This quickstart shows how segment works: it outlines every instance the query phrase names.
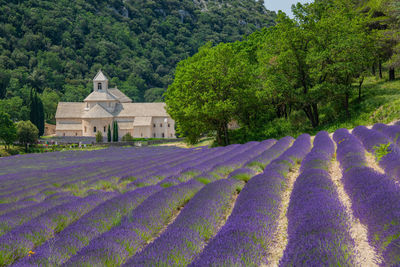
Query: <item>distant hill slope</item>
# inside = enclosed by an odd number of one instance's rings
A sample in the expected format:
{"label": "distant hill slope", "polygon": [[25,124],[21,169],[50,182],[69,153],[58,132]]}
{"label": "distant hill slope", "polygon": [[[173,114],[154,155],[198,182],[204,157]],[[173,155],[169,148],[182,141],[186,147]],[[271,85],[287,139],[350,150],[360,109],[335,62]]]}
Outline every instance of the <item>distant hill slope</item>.
{"label": "distant hill slope", "polygon": [[135,101],[158,101],[164,91],[171,82],[177,62],[195,53],[199,47],[209,41],[214,43],[234,41],[261,28],[273,25],[276,14],[265,9],[263,1],[247,0],[212,1],[198,0],[166,0],[162,1],[140,0],[56,0],[46,1],[32,0],[20,1],[0,0],[0,99],[18,96],[26,103],[27,93],[31,87],[41,92],[47,87],[58,92],[62,101],[81,101],[87,94],[90,86],[86,85],[100,67],[111,79],[112,85],[116,85]]}

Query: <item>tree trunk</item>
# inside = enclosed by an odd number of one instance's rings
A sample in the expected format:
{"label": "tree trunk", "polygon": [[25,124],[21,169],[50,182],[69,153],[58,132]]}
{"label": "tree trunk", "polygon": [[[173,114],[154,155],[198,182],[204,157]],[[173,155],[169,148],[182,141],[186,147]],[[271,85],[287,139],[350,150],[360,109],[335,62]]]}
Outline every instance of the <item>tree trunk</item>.
{"label": "tree trunk", "polygon": [[383,78],[382,69],[382,64],[380,60],[379,63],[379,78],[382,79]]}
{"label": "tree trunk", "polygon": [[28,143],[25,143],[25,152],[28,153]]}
{"label": "tree trunk", "polygon": [[224,140],[225,146],[229,145],[230,141],[229,138],[228,128],[228,124],[225,123],[224,126],[224,138],[225,138]]}
{"label": "tree trunk", "polygon": [[317,127],[319,123],[319,118],[317,105],[315,104],[311,105],[308,105],[303,108],[303,110],[305,113],[307,117],[310,121],[313,128]]}
{"label": "tree trunk", "polygon": [[314,119],[315,123],[315,127],[319,125],[319,115],[318,108],[317,104],[313,104],[312,106]]}
{"label": "tree trunk", "polygon": [[372,66],[372,75],[375,76],[376,76],[376,69],[375,62]]}
{"label": "tree trunk", "polygon": [[394,81],[395,79],[395,69],[394,68],[390,68],[389,71],[389,81]]}
{"label": "tree trunk", "polygon": [[364,77],[363,76],[359,82],[358,99],[361,100],[361,96],[362,92],[361,89],[362,91],[362,86],[364,81]]}
{"label": "tree trunk", "polygon": [[222,130],[219,128],[217,131],[217,137],[216,135],[218,145],[221,146],[223,145],[222,134]]}

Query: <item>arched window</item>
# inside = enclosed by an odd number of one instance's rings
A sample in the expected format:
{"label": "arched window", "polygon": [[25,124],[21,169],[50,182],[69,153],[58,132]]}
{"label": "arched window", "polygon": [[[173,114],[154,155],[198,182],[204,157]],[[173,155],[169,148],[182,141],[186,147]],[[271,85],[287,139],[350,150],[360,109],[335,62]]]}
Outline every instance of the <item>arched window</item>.
{"label": "arched window", "polygon": [[102,83],[98,83],[98,90],[102,90]]}
{"label": "arched window", "polygon": [[96,132],[97,131],[96,126],[94,126],[94,130],[92,131]]}
{"label": "arched window", "polygon": [[106,126],[104,126],[104,134],[106,131]]}
{"label": "arched window", "polygon": [[153,124],[154,129],[156,126],[156,124]]}
{"label": "arched window", "polygon": [[162,123],[160,123],[160,127],[162,127]]}
{"label": "arched window", "polygon": [[154,138],[156,137],[156,133],[153,134]]}
{"label": "arched window", "polygon": [[168,122],[168,127],[170,127],[170,124]]}
{"label": "arched window", "polygon": [[164,132],[163,134],[162,132],[162,138],[166,137],[165,136]]}

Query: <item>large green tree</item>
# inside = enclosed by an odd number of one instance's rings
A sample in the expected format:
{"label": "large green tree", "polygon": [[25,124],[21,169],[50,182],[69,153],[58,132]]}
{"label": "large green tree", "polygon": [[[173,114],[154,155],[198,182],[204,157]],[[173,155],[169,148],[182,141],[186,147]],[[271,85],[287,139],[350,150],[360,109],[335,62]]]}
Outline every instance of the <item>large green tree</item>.
{"label": "large green tree", "polygon": [[45,116],[45,120],[49,122],[55,122],[55,115],[57,108],[58,103],[60,99],[59,95],[54,91],[48,88],[46,88],[40,96],[40,98],[43,104],[44,112]]}
{"label": "large green tree", "polygon": [[215,135],[218,145],[227,145],[230,143],[229,136],[228,125],[232,120],[240,118],[241,113],[250,105],[256,105],[256,94],[254,85],[254,75],[253,68],[250,67],[248,58],[239,48],[238,44],[220,44],[214,47],[210,43],[200,49],[194,56],[183,61],[178,65],[174,82],[168,89],[165,96],[167,105],[168,112],[177,123],[177,131],[185,136],[190,143],[196,143],[204,133]]}
{"label": "large green tree", "polygon": [[319,107],[329,101],[340,101],[349,116],[349,97],[351,93],[353,79],[361,74],[370,64],[373,47],[365,29],[365,21],[353,9],[352,4],[344,0],[333,1],[317,1],[311,4],[298,4],[293,9],[295,18],[291,19],[283,13],[278,14],[278,24],[265,35],[264,43],[259,51],[260,75],[263,81],[264,94],[270,97],[276,109],[286,109],[292,107],[303,111],[313,127],[317,127],[320,122]]}
{"label": "large green tree", "polygon": [[1,112],[0,113],[0,140],[4,145],[6,150],[7,149],[8,149],[11,144],[16,140],[17,134],[16,129],[14,123],[10,118],[10,117],[7,113]]}
{"label": "large green tree", "polygon": [[30,121],[21,121],[16,124],[18,141],[25,146],[25,151],[28,152],[28,144],[33,144],[37,142],[38,138],[39,131],[37,127]]}

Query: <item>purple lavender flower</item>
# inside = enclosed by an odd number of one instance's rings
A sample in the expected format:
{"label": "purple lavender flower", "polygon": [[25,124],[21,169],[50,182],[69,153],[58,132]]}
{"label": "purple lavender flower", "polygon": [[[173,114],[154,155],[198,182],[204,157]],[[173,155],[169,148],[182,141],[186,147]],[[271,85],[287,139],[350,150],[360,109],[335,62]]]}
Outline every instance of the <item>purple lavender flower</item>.
{"label": "purple lavender flower", "polygon": [[182,184],[164,189],[147,198],[144,202],[131,212],[131,214],[123,219],[120,225],[94,239],[76,255],[64,264],[64,266],[71,266],[94,265],[98,264],[108,266],[116,266],[125,262],[129,256],[133,255],[148,241],[161,230],[171,217],[176,210],[193,197],[195,193],[205,186],[194,179]]}
{"label": "purple lavender flower", "polygon": [[391,126],[379,123],[378,123],[373,126],[373,129],[380,132],[384,134],[388,137],[398,146],[400,145],[400,126],[398,125],[391,125]]}
{"label": "purple lavender flower", "polygon": [[390,143],[390,140],[382,133],[378,131],[369,129],[364,126],[359,126],[354,129],[352,133],[358,138],[360,139],[367,151],[371,152],[373,153],[376,148],[376,146],[378,146],[382,144],[386,144]]}
{"label": "purple lavender flower", "polygon": [[67,260],[96,237],[109,230],[120,222],[123,216],[130,212],[145,200],[149,196],[159,191],[162,188],[158,186],[151,186],[144,188],[140,188],[134,191],[117,196],[99,205],[90,212],[85,215],[77,221],[68,226],[55,237],[49,240],[41,246],[35,249],[35,254],[31,256],[27,256],[17,263],[17,265],[22,264],[59,265]]}
{"label": "purple lavender flower", "polygon": [[92,209],[99,204],[115,195],[115,193],[102,193],[104,194],[91,195],[83,199],[79,199],[68,203],[57,206],[49,210],[38,217],[26,223],[15,228],[0,238],[0,255],[8,255],[6,256],[0,257],[0,265],[11,263],[17,259],[27,255],[28,251],[41,244],[57,232],[63,230],[66,226]]}
{"label": "purple lavender flower", "polygon": [[334,152],[334,145],[327,132],[321,132],[315,137],[313,150],[302,160],[301,173],[296,180],[291,196],[287,214],[288,220],[288,244],[285,250],[284,255],[280,262],[280,266],[328,266],[332,265],[349,266],[354,266],[354,253],[352,249],[354,246],[354,242],[349,234],[350,230],[349,219],[345,209],[339,199],[335,186],[329,176],[327,171]]}
{"label": "purple lavender flower", "polygon": [[220,180],[209,184],[199,191],[183,210],[174,223],[168,227],[164,233],[152,243],[143,250],[128,261],[124,266],[184,266],[188,264],[192,261],[196,254],[200,252],[207,241],[214,236],[218,228],[219,223],[223,220],[230,205],[233,195],[238,187],[242,187],[243,183],[238,181],[230,180]]}
{"label": "purple lavender flower", "polygon": [[362,167],[367,165],[365,155],[365,151],[364,147],[360,141],[353,135],[349,133],[347,129],[339,129],[334,133],[333,138],[337,144],[337,159],[340,163],[342,170],[346,172],[355,167]]}
{"label": "purple lavender flower", "polygon": [[311,147],[310,139],[310,135],[301,135],[289,149],[267,166],[263,173],[254,177],[248,182],[240,193],[232,213],[226,223],[190,266],[248,266],[259,265],[264,256],[266,247],[272,239],[276,229],[279,215],[279,210],[282,198],[282,193],[285,187],[285,175],[294,164],[294,161],[300,161],[309,151]]}
{"label": "purple lavender flower", "polygon": [[263,171],[266,165],[268,164],[279,156],[293,143],[294,139],[291,137],[284,137],[277,142],[270,148],[265,151],[258,156],[254,158],[249,160],[248,162],[244,164],[245,167],[254,169],[257,171]]}
{"label": "purple lavender flower", "polygon": [[357,153],[360,154],[360,159],[364,156],[365,150],[360,150],[360,141],[346,132],[347,144],[339,143],[342,139],[337,139],[338,147],[338,158],[343,170],[343,164],[347,167],[347,171],[343,175],[343,179],[345,191],[351,198],[354,215],[364,224],[368,226],[368,235],[369,243],[373,245],[378,253],[382,253],[384,260],[382,266],[396,266],[400,264],[400,240],[399,236],[400,230],[400,193],[400,189],[390,177],[384,174],[381,174],[374,170],[368,167],[360,167],[360,160],[356,161],[348,161],[346,154],[350,154],[355,153],[350,149],[351,145],[358,150]]}

